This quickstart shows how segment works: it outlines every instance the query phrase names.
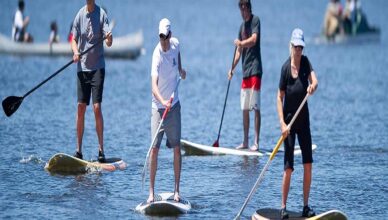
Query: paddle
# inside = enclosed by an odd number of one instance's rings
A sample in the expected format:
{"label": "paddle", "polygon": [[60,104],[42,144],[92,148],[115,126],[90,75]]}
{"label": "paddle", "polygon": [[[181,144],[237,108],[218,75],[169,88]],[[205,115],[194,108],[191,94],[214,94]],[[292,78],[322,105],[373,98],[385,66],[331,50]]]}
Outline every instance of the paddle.
{"label": "paddle", "polygon": [[[219,147],[219,141],[221,129],[223,121],[225,109],[226,107],[227,99],[229,91],[229,90],[231,79],[229,79],[228,82],[227,90],[224,103],[222,114],[221,120],[219,128],[217,140],[214,142],[212,146],[215,147]],[[233,69],[233,64],[234,62],[237,49],[237,47],[235,47],[232,63],[232,67]]]}
{"label": "paddle", "polygon": [[[256,190],[260,182],[262,181],[264,174],[268,168],[270,164],[275,156],[279,149],[281,144],[283,143],[284,139],[283,134],[279,139],[270,156],[267,163],[266,164],[263,169],[254,185],[244,203],[242,207],[239,212],[235,218],[236,219],[240,219],[240,217],[247,204],[251,198],[253,194]],[[297,110],[290,123],[287,125],[287,129],[289,130],[296,119],[302,108],[307,100],[309,94],[308,92],[300,105]]]}
{"label": "paddle", "polygon": [[[149,157],[152,147],[153,147],[156,140],[158,134],[163,124],[164,119],[166,118],[167,114],[171,107],[171,106],[165,109],[158,127],[154,136],[152,140],[151,144],[147,153],[143,168],[142,173],[142,188],[143,190],[145,179],[145,177],[146,171],[148,167]],[[173,93],[171,94],[169,102],[171,104],[173,101],[176,90],[177,91],[181,78],[180,76],[177,82],[177,84]]]}
{"label": "paddle", "polygon": [[[72,60],[58,70],[46,79],[40,83],[21,97],[17,96],[10,96],[4,99],[2,102],[3,109],[5,114],[9,117],[15,112],[16,112],[19,107],[24,99],[25,98],[41,86],[54,77],[69,66],[75,61]],[[101,39],[96,43],[86,50],[79,54],[82,56],[87,53],[96,46],[102,42],[108,37],[106,35],[105,37]]]}

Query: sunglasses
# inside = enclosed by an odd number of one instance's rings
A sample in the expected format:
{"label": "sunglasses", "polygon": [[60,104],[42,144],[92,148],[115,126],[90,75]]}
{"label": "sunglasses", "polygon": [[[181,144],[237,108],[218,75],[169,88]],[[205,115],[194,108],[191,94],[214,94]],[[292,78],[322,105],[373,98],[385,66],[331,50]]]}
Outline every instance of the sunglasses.
{"label": "sunglasses", "polygon": [[294,47],[292,48],[299,49],[303,50],[304,47],[302,46],[298,46],[300,45],[296,46],[292,45]]}
{"label": "sunglasses", "polygon": [[162,34],[159,35],[160,39],[165,41],[166,40],[169,38],[170,34],[170,33],[166,35]]}

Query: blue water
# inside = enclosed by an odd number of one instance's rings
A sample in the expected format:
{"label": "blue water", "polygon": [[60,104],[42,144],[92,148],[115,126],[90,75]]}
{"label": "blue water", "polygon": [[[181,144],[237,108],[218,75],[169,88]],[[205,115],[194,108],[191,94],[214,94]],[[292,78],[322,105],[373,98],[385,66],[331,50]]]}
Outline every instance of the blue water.
{"label": "blue water", "polygon": [[[145,54],[133,61],[123,60],[106,60],[107,68],[103,104],[103,111],[105,122],[105,146],[107,156],[123,158],[128,164],[127,170],[110,173],[96,173],[79,176],[52,176],[43,169],[46,161],[57,152],[73,153],[75,149],[76,66],[72,65],[24,100],[18,111],[9,118],[0,113],[0,218],[19,219],[119,219],[149,219],[135,212],[134,207],[148,197],[148,191],[141,188],[141,171],[150,142],[150,114],[151,110],[150,71],[152,51],[158,40],[157,32],[158,22],[162,17],[170,17],[173,33],[181,42],[182,62],[188,73],[187,79],[180,84],[180,95],[182,106],[182,136],[194,142],[211,145],[216,140],[227,83],[226,75],[233,55],[233,43],[242,19],[235,1],[179,1],[175,0],[157,1],[106,1],[97,1],[106,7],[110,17],[116,20],[114,37],[143,29]],[[296,0],[292,1],[271,1],[255,0],[253,4],[253,12],[261,17],[263,67],[264,71],[261,100],[262,112],[261,147],[273,148],[280,134],[276,105],[276,94],[281,66],[288,56],[288,39],[293,28],[300,27],[304,30],[307,44],[304,52],[310,59],[319,79],[319,90],[309,100],[313,141],[318,147],[314,154],[313,180],[309,202],[318,213],[333,209],[343,210],[350,219],[386,219],[388,203],[388,123],[387,72],[388,56],[387,15],[388,2],[384,0],[363,1],[363,7],[368,16],[369,22],[380,27],[382,31],[380,42],[344,45],[317,45],[312,43],[314,36],[319,34],[327,1]],[[179,219],[231,219],[237,214],[268,158],[247,158],[235,156],[185,156],[182,161],[181,194],[193,203],[192,213],[180,215]],[[21,96],[69,61],[70,57],[55,58],[41,57],[20,57],[0,55],[0,99],[13,95]],[[26,14],[32,18],[29,29],[37,42],[48,42],[49,22],[56,19],[61,39],[65,41],[70,22],[85,1],[51,1],[35,0],[26,2]],[[261,184],[243,213],[243,218],[248,218],[257,208],[280,207],[283,156],[279,154],[275,157]],[[232,81],[220,141],[222,146],[234,146],[240,143],[242,136],[242,115],[239,109],[239,88],[241,80],[241,65]],[[173,191],[172,151],[161,148],[155,192]],[[287,209],[302,210],[302,179],[303,171],[300,158],[297,157]],[[95,132],[93,112],[87,109],[83,154],[88,160],[96,157],[98,144]],[[0,1],[0,32],[9,36],[11,32],[11,22],[17,1]]]}

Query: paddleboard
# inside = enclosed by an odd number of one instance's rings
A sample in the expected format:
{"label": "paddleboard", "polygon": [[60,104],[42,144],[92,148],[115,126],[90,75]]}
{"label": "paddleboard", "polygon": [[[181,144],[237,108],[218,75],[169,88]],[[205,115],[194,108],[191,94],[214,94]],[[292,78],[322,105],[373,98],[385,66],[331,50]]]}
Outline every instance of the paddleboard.
{"label": "paddleboard", "polygon": [[79,174],[91,172],[106,171],[110,171],[121,170],[125,169],[127,165],[122,159],[118,158],[107,158],[105,163],[100,163],[96,161],[88,162],[90,161],[83,160],[64,153],[57,153],[45,164],[45,169],[51,173],[68,174]]}
{"label": "paddleboard", "polygon": [[[331,210],[310,218],[302,217],[302,213],[301,212],[287,211],[289,214],[289,219],[292,220],[347,220],[347,216],[342,212],[338,210]],[[252,220],[270,220],[281,219],[280,216],[280,211],[279,209],[267,208],[263,208],[265,209],[260,209],[255,212],[252,216]]]}
{"label": "paddleboard", "polygon": [[191,203],[187,200],[181,197],[180,201],[178,202],[177,203],[174,199],[174,193],[168,192],[164,193],[162,193],[155,195],[155,201],[151,203],[147,203],[147,201],[145,201],[141,203],[136,207],[136,211],[140,212],[147,215],[166,216],[171,216],[188,213],[191,209]]}
{"label": "paddleboard", "polygon": [[[272,152],[272,150],[268,150],[252,151],[248,149],[244,149],[240,150],[232,148],[222,147],[216,147],[205,145],[195,143],[185,140],[182,139],[181,142],[182,149],[185,151],[185,155],[224,155],[228,154],[232,155],[249,156],[257,156],[270,155]],[[301,151],[300,146],[295,146],[294,155],[300,155]],[[317,147],[317,145],[313,144],[312,147],[313,152]],[[284,150],[280,148],[278,152],[284,152]]]}
{"label": "paddleboard", "polygon": [[263,153],[256,151],[252,151],[248,149],[242,149],[240,150],[232,148],[220,147],[216,147],[199,144],[195,143],[185,140],[181,139],[181,145],[184,150],[186,155],[224,155],[228,154],[232,155],[249,156],[263,156]]}

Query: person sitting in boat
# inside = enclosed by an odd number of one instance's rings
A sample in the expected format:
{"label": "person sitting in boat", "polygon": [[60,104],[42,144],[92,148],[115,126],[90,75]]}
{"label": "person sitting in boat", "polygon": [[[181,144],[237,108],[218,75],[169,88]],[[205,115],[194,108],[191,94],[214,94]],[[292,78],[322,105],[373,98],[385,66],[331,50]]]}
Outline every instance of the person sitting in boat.
{"label": "person sitting in boat", "polygon": [[50,45],[54,43],[59,43],[59,40],[58,29],[56,21],[52,21],[54,22],[51,22],[50,27],[51,32],[50,30],[50,32],[49,41]]}
{"label": "person sitting in boat", "polygon": [[341,32],[342,32],[342,21],[341,17],[342,13],[342,6],[339,0],[330,0],[327,7],[324,20],[324,35],[328,38],[332,38],[337,34]]}
{"label": "person sitting in boat", "polygon": [[347,34],[351,34],[352,32],[352,21],[353,5],[353,1],[351,0],[346,0],[345,6],[342,17],[343,23],[344,33]]}
{"label": "person sitting in boat", "polygon": [[351,14],[352,28],[352,34],[356,34],[368,32],[374,32],[378,31],[378,28],[372,27],[368,24],[367,18],[361,7],[361,1],[359,0],[350,0],[351,4],[350,5]]}
{"label": "person sitting in boat", "polygon": [[24,17],[23,13],[25,5],[24,0],[19,0],[18,4],[18,8],[15,13],[13,26],[12,31],[12,39],[17,42],[33,42],[33,38],[30,34],[26,32],[26,29],[28,25],[30,20],[28,16]]}

